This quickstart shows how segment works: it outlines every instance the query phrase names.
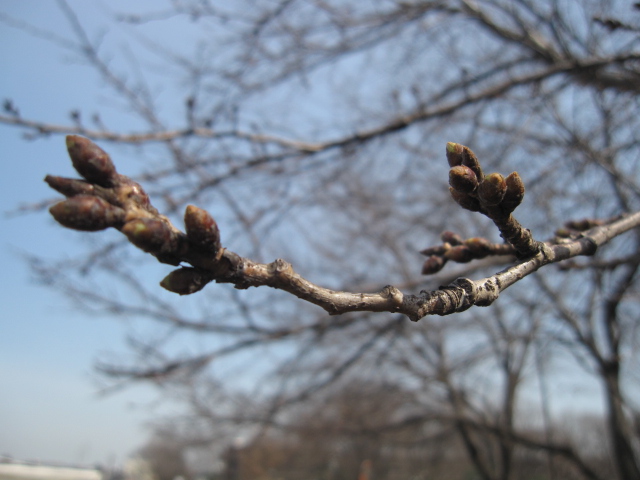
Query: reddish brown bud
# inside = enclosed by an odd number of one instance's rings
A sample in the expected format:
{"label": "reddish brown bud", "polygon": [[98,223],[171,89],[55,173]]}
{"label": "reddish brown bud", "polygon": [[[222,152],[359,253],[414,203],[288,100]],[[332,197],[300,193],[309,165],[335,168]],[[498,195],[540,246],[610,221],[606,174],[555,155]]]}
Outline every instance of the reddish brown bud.
{"label": "reddish brown bud", "polygon": [[215,255],[221,248],[219,229],[216,222],[210,214],[204,210],[192,205],[187,205],[184,218],[186,231],[189,242]]}
{"label": "reddish brown bud", "polygon": [[444,258],[460,263],[466,263],[474,259],[474,257],[471,251],[468,247],[463,245],[453,247],[444,254]]}
{"label": "reddish brown bud", "polygon": [[177,247],[177,236],[170,226],[158,219],[146,218],[139,218],[128,222],[123,226],[121,230],[134,245],[146,252],[156,254],[168,254],[174,252]]}
{"label": "reddish brown bud", "polygon": [[474,237],[468,239],[464,241],[464,245],[468,248],[476,259],[483,258],[487,256],[491,252],[492,244],[487,239],[479,237]]}
{"label": "reddish brown bud", "polygon": [[448,242],[444,244],[426,248],[420,251],[419,253],[426,256],[439,255],[441,255],[449,249],[451,248],[451,246]]}
{"label": "reddish brown bud", "polygon": [[443,242],[448,243],[455,246],[455,245],[459,245],[463,243],[463,238],[459,235],[453,232],[449,231],[444,231],[441,235],[441,239]]}
{"label": "reddish brown bud", "polygon": [[94,191],[94,186],[86,181],[55,176],[47,175],[44,180],[50,187],[68,197],[79,195],[92,195]]}
{"label": "reddish brown bud", "polygon": [[514,211],[517,206],[519,206],[523,199],[525,191],[524,183],[517,172],[513,172],[507,176],[506,181],[507,189],[503,200],[501,204],[502,207],[505,212],[510,213]]}
{"label": "reddish brown bud", "polygon": [[452,142],[448,142],[446,146],[446,156],[450,167],[454,167],[462,164],[463,156],[464,146],[460,144]]}
{"label": "reddish brown bud", "polygon": [[107,153],[87,138],[75,135],[68,135],[66,139],[67,148],[74,167],[80,175],[90,182],[101,186],[108,187],[112,185],[117,176],[115,167]]}
{"label": "reddish brown bud", "polygon": [[97,231],[105,229],[109,227],[117,227],[124,221],[125,211],[108,203],[102,199],[94,196],[78,195],[53,205],[49,210],[51,214],[59,223],[68,228],[85,231]]}
{"label": "reddish brown bud", "polygon": [[484,175],[482,169],[476,156],[472,150],[465,146],[464,145],[462,156],[462,165],[463,165],[471,169],[476,175],[478,182],[482,182]]}
{"label": "reddish brown bud", "polygon": [[482,204],[489,206],[493,206],[497,205],[501,202],[505,195],[507,187],[506,181],[502,175],[498,173],[493,173],[485,177],[484,181],[478,186],[478,192],[477,192]]}
{"label": "reddish brown bud", "polygon": [[480,211],[480,203],[478,199],[468,194],[459,192],[450,186],[450,192],[452,197],[461,207],[474,212]]}
{"label": "reddish brown bud", "polygon": [[446,263],[447,259],[446,259],[441,256],[437,255],[433,255],[426,259],[422,267],[422,271],[421,271],[423,275],[435,274],[443,268]]}
{"label": "reddish brown bud", "polygon": [[210,276],[203,272],[197,269],[189,267],[183,267],[168,274],[160,283],[161,286],[167,290],[182,295],[187,295],[202,290],[211,280]]}
{"label": "reddish brown bud", "polygon": [[478,185],[478,181],[474,172],[468,167],[462,165],[456,166],[450,169],[449,174],[449,185],[459,192],[464,193],[471,193],[475,191]]}

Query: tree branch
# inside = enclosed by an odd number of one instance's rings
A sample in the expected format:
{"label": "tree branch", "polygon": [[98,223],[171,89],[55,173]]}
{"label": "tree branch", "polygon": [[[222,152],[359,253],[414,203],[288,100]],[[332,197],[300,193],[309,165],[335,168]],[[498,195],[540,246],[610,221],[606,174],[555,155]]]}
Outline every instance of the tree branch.
{"label": "tree branch", "polygon": [[[415,322],[428,315],[447,315],[463,311],[473,306],[487,306],[494,302],[504,290],[543,266],[581,255],[593,255],[599,247],[619,235],[640,225],[640,211],[558,241],[544,243],[533,240],[529,231],[521,227],[511,214],[524,195],[524,186],[516,172],[505,180],[500,174],[483,175],[477,159],[469,149],[458,144],[447,144],[448,161],[457,173],[449,175],[454,199],[466,208],[473,201],[474,209],[490,217],[522,259],[516,264],[489,277],[477,280],[459,278],[450,284],[433,291],[422,291],[417,295],[405,294],[390,284],[377,293],[357,293],[331,290],[312,283],[295,272],[291,264],[280,258],[268,264],[255,262],[222,247],[218,228],[213,218],[205,211],[190,205],[185,212],[186,233],[182,232],[152,206],[147,195],[140,185],[123,175],[118,174],[108,155],[88,139],[72,135],[67,137],[67,145],[74,167],[87,181],[48,176],[44,179],[52,187],[69,198],[53,206],[50,210],[55,219],[66,227],[86,231],[94,231],[114,227],[126,235],[131,243],[154,256],[161,262],[177,266],[185,262],[192,266],[183,266],[169,274],[161,283],[164,288],[183,295],[197,292],[210,282],[230,283],[239,289],[266,286],[285,291],[301,299],[319,306],[332,315],[358,311],[402,313]],[[470,186],[459,179],[469,179],[465,168],[472,171],[474,184]],[[453,194],[465,191],[466,198]]]}

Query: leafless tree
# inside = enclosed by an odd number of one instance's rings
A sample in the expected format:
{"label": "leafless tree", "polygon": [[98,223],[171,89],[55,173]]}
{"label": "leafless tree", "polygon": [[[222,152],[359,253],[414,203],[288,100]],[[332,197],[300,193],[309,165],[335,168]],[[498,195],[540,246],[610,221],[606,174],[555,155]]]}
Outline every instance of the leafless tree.
{"label": "leafless tree", "polygon": [[[153,12],[120,14],[115,20],[135,26],[137,64],[159,63],[175,76],[161,80],[170,94],[157,96],[154,83],[112,62],[67,3],[59,1],[73,36],[65,39],[6,16],[1,21],[55,41],[93,67],[140,124],[136,132],[120,131],[90,107],[74,104],[69,125],[54,125],[20,115],[18,102],[7,101],[0,123],[22,127],[30,138],[60,133],[85,136],[128,154],[133,144],[140,160],[139,184],[117,174],[99,148],[76,135],[68,141],[71,157],[88,184],[48,176],[49,185],[71,198],[52,208],[55,217],[68,226],[87,230],[113,226],[162,262],[182,266],[163,280],[165,289],[190,294],[215,281],[243,288],[266,285],[278,290],[207,286],[203,294],[172,300],[146,280],[149,270],[119,236],[102,237],[73,264],[36,264],[39,273],[86,307],[129,315],[153,326],[131,340],[131,359],[101,362],[100,369],[116,381],[148,380],[174,388],[204,419],[240,424],[277,422],[289,406],[313,397],[345,377],[388,379],[414,393],[398,423],[431,424],[434,420],[456,432],[481,479],[513,479],[521,451],[546,454],[550,477],[567,467],[580,478],[607,478],[574,447],[555,436],[549,385],[557,372],[581,368],[603,391],[613,462],[619,479],[640,478],[636,403],[631,400],[638,386],[637,273],[640,257],[637,229],[639,194],[638,92],[640,88],[639,12],[637,5],[613,1],[375,1],[367,2],[282,0],[258,2],[184,1]],[[165,44],[153,28],[182,28],[187,21],[195,40],[191,51]],[[547,436],[527,436],[519,422],[524,403],[538,407]],[[183,235],[177,215],[189,202],[212,213],[221,230],[205,210],[188,206]],[[287,292],[324,308],[334,317],[291,296]],[[416,253],[426,247],[424,266]],[[447,167],[454,200],[447,191]]]}

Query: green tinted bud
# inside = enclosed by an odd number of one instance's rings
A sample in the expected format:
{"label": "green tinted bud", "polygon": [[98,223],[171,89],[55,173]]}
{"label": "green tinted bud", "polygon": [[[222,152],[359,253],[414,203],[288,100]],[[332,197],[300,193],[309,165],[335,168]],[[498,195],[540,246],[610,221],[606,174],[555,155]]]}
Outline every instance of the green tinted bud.
{"label": "green tinted bud", "polygon": [[446,146],[446,156],[450,167],[454,167],[462,164],[463,156],[464,146],[460,144],[452,142],[448,142]]}
{"label": "green tinted bud", "polygon": [[170,227],[164,222],[156,219],[148,218],[139,218],[128,222],[123,226],[121,230],[134,245],[146,252],[156,254],[170,253],[176,250],[177,244],[177,240],[176,235]]}

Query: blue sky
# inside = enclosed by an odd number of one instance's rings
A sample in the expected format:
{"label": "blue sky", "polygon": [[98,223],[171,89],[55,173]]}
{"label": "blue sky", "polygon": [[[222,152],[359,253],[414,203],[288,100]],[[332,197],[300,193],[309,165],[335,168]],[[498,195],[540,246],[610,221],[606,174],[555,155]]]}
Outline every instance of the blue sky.
{"label": "blue sky", "polygon": [[[0,454],[18,458],[60,462],[118,464],[145,439],[144,422],[149,419],[148,403],[155,397],[152,391],[139,387],[106,397],[100,397],[92,364],[100,352],[117,350],[123,341],[127,325],[103,317],[91,318],[76,310],[53,290],[35,283],[24,256],[36,253],[49,258],[60,258],[71,247],[75,232],[69,232],[57,226],[46,211],[17,215],[10,213],[21,205],[32,204],[55,196],[42,180],[47,173],[74,176],[65,149],[62,135],[25,142],[22,129],[0,125],[0,256],[3,272],[0,277]],[[93,106],[98,100],[98,83],[90,71],[69,61],[68,54],[43,40],[32,37],[0,22],[0,64],[4,66],[0,79],[0,100],[11,99],[24,116],[59,123],[68,123],[68,112],[74,105]],[[0,0],[0,12],[45,27],[64,33],[64,22],[54,2]],[[99,9],[80,11],[84,21],[100,24]]]}

